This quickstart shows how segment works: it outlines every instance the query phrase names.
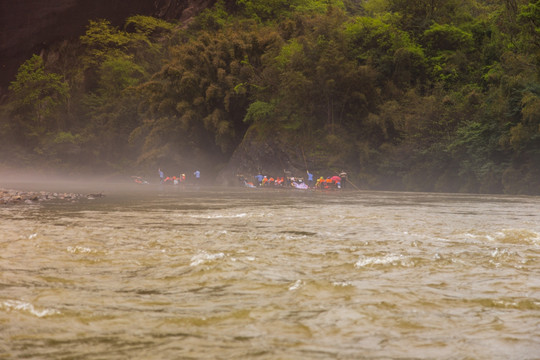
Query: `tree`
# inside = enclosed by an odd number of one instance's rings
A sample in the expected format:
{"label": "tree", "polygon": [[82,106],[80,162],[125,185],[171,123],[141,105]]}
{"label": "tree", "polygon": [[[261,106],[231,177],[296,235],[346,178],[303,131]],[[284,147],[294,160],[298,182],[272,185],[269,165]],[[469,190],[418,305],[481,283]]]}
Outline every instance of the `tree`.
{"label": "tree", "polygon": [[79,130],[84,136],[85,142],[84,147],[94,160],[113,164],[121,159],[127,160],[136,158],[136,152],[130,147],[129,138],[132,131],[141,124],[141,116],[138,111],[140,102],[139,93],[134,89],[142,82],[148,80],[149,76],[160,69],[173,30],[175,25],[156,18],[144,16],[129,17],[123,30],[113,26],[107,20],[90,21],[85,34],[80,39],[85,49],[81,56],[84,69],[85,94],[80,101],[83,109],[81,116],[84,120],[84,126]]}
{"label": "tree", "polygon": [[58,107],[64,103],[69,96],[69,87],[61,75],[47,72],[41,57],[33,55],[30,59],[24,62],[20,67],[16,76],[16,80],[11,83],[9,87],[13,101],[14,108],[13,113],[19,121],[15,125],[20,135],[24,137],[31,133],[38,134],[42,134],[47,130],[61,130],[61,125],[59,121],[54,121],[49,117],[54,111]]}
{"label": "tree", "polygon": [[540,45],[540,0],[532,1],[528,4],[521,7],[518,16],[518,21],[522,24],[523,28],[523,32],[525,36],[525,43],[532,43],[537,52],[539,51]]}
{"label": "tree", "polygon": [[[170,49],[170,58],[160,71],[154,74],[153,78],[140,86],[140,91],[144,98],[144,115],[148,120],[134,131],[132,140],[144,143],[140,159],[146,162],[156,161],[161,157],[175,158],[179,162],[193,159],[195,153],[213,153],[215,160],[224,154],[231,154],[247,130],[248,124],[243,121],[249,105],[249,98],[254,89],[254,82],[261,64],[261,57],[266,47],[275,40],[273,32],[266,28],[260,28],[252,21],[240,21],[228,25],[222,29],[201,31],[185,34],[179,44]],[[171,126],[170,131],[163,131],[165,123]]]}
{"label": "tree", "polygon": [[389,0],[389,10],[398,14],[400,18],[399,23],[402,30],[408,31],[415,35],[420,35],[430,26],[433,21],[443,23],[450,22],[455,16],[456,12],[459,7],[459,2],[455,0],[418,0],[414,1],[404,0]]}

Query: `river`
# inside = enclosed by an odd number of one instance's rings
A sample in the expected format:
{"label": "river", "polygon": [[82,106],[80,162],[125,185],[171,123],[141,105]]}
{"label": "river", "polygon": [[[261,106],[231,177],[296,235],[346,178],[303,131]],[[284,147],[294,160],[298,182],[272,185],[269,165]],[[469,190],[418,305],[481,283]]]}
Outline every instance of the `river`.
{"label": "river", "polygon": [[[325,192],[217,188],[185,189],[130,184],[118,187],[95,186],[89,192],[103,191],[107,197],[73,202],[51,201],[33,205],[0,206],[0,359],[536,359],[540,358],[540,197],[355,191]],[[74,184],[68,189],[62,191],[85,191]],[[45,186],[33,185],[33,190],[51,190]]]}

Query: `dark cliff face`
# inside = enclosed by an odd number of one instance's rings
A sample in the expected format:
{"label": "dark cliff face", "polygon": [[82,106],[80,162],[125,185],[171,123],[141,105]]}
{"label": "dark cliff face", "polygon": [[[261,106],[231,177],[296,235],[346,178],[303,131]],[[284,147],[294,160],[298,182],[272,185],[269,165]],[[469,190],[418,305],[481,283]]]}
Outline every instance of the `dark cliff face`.
{"label": "dark cliff face", "polygon": [[295,140],[288,137],[276,131],[273,135],[262,138],[258,135],[256,130],[251,128],[246,134],[242,142],[236,149],[229,162],[218,174],[216,180],[218,184],[228,186],[235,185],[239,185],[237,175],[241,174],[252,180],[251,176],[261,172],[266,175],[279,176],[291,176],[300,177],[305,175],[307,164],[303,156],[302,149]]}
{"label": "dark cliff face", "polygon": [[117,25],[121,25],[127,17],[138,14],[155,16],[165,19],[178,19],[185,22],[205,8],[212,5],[216,0],[84,0],[0,0],[0,93],[4,91],[13,79],[20,64],[34,54],[38,54],[53,43],[58,41],[75,38],[83,34],[90,19],[106,19]]}

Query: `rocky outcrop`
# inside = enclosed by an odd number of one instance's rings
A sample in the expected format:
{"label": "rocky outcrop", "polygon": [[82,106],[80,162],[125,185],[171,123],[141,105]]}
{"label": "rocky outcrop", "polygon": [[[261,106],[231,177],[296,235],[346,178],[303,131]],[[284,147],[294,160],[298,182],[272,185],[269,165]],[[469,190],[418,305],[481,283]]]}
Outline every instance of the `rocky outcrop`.
{"label": "rocky outcrop", "polygon": [[121,25],[127,17],[138,14],[155,16],[165,19],[178,19],[185,22],[202,10],[212,5],[216,0],[68,0],[51,0],[47,1],[39,0],[0,0],[0,97],[6,90],[8,85],[13,80],[19,65],[33,54],[39,54],[56,42],[75,38],[83,34],[90,19],[106,19],[117,25]]}
{"label": "rocky outcrop", "polygon": [[85,195],[77,193],[70,193],[48,192],[43,191],[37,192],[22,191],[5,189],[0,189],[0,205],[34,204],[40,203],[40,202],[52,200],[71,201],[76,201],[82,199],[87,199],[92,200],[99,197],[104,197],[103,193]]}
{"label": "rocky outcrop", "polygon": [[246,134],[242,142],[235,151],[226,167],[219,173],[216,180],[218,184],[226,186],[234,186],[238,184],[238,176],[241,175],[248,178],[259,173],[275,176],[304,176],[306,171],[301,148],[296,146],[294,141],[288,140],[279,134],[275,134],[262,138],[257,133],[252,127]]}

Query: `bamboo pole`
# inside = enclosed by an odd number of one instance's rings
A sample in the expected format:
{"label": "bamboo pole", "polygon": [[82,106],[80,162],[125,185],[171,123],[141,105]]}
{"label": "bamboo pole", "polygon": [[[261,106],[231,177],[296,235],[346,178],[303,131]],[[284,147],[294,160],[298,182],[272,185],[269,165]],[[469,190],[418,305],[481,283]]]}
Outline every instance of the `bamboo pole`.
{"label": "bamboo pole", "polygon": [[355,184],[350,181],[348,177],[346,179],[348,183],[350,183],[356,190],[360,190]]}

